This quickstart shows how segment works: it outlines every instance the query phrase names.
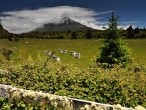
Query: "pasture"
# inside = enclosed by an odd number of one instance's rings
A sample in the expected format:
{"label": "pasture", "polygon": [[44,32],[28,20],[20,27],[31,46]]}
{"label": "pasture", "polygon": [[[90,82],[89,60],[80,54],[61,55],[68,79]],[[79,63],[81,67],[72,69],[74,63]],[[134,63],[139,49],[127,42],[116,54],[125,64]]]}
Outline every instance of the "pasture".
{"label": "pasture", "polygon": [[[146,107],[146,99],[143,97],[146,97],[146,77],[145,70],[146,72],[145,66],[139,65],[140,64],[146,64],[146,39],[141,39],[125,40],[125,42],[132,52],[131,57],[133,58],[133,62],[138,64],[133,64],[126,68],[121,68],[117,66],[117,67],[110,69],[104,69],[97,67],[91,66],[93,67],[88,68],[88,66],[92,65],[96,57],[99,53],[99,48],[102,43],[102,39],[92,40],[83,39],[77,40],[73,40],[41,39],[25,39],[18,42],[11,42],[7,40],[0,40],[0,49],[5,48],[13,50],[12,58],[10,63],[5,62],[0,69],[8,70],[10,72],[6,72],[0,71],[0,77],[1,75],[0,82],[2,84],[11,85],[20,88],[28,89],[36,91],[41,91],[53,94],[70,97],[88,100],[103,103],[115,104],[119,103],[123,106],[132,107],[139,105]],[[56,56],[60,57],[61,61],[56,63],[51,59],[47,62],[46,61],[47,56],[43,54],[45,50],[56,51]],[[70,56],[70,51],[75,51],[81,54],[80,58],[74,58],[71,54]],[[65,54],[59,52],[59,49],[68,50],[69,53]]]}
{"label": "pasture", "polygon": [[[14,52],[12,56],[13,61],[17,64],[27,60],[35,61],[37,59],[44,59],[45,57],[44,53],[43,55],[44,50],[55,51],[57,56],[58,56],[61,58],[61,62],[68,64],[74,65],[75,64],[79,66],[80,67],[85,67],[90,66],[94,62],[96,57],[99,53],[99,47],[101,46],[102,42],[102,40],[101,39],[93,40],[82,39],[74,40],[70,40],[62,39],[64,40],[54,39],[29,39],[21,40],[18,42],[11,42],[5,39],[1,40],[0,41],[0,49],[3,48],[11,49]],[[135,39],[131,40],[125,40],[125,42],[127,45],[131,50],[131,57],[133,58],[133,62],[136,63],[145,64],[146,62],[146,39]],[[70,51],[75,51],[80,53],[81,55],[80,59],[76,58],[74,58],[71,54],[70,56]],[[59,49],[67,50],[69,52],[66,54],[60,53],[58,50]]]}

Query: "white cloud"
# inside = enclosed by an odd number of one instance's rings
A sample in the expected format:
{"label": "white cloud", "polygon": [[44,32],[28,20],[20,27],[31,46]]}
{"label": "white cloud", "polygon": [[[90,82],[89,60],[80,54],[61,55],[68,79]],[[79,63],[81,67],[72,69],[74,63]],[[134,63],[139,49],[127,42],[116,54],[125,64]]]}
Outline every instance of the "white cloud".
{"label": "white cloud", "polygon": [[78,7],[64,6],[59,6],[57,7],[49,7],[32,10],[25,10],[15,11],[3,12],[4,17],[0,17],[2,25],[6,29],[10,32],[15,33],[19,33],[28,32],[33,30],[36,28],[43,26],[44,24],[51,23],[59,23],[63,17],[70,17],[70,18],[79,22],[89,27],[91,27],[95,29],[101,29],[102,25],[102,22],[98,21],[102,18],[100,17],[96,17],[102,14],[106,14],[111,12],[112,11],[100,12],[96,12],[93,10],[85,8]]}
{"label": "white cloud", "polygon": [[118,28],[123,28],[125,31],[128,27],[129,28],[130,25],[131,25],[133,29],[137,27],[136,25],[133,25],[129,24],[124,26],[123,25],[119,25]]}
{"label": "white cloud", "polygon": [[22,33],[31,31],[39,27],[41,27],[45,24],[50,23],[59,23],[63,17],[69,17],[74,20],[79,22],[89,27],[91,27],[95,29],[105,29],[102,27],[107,27],[107,22],[102,22],[103,17],[101,17],[101,15],[110,13],[113,11],[98,12],[94,12],[96,11],[86,8],[77,7],[67,6],[60,6],[56,7],[49,7],[32,10],[26,10],[12,11],[4,12],[1,14],[5,15],[0,17],[1,23],[5,29],[6,29],[10,32],[15,33]]}

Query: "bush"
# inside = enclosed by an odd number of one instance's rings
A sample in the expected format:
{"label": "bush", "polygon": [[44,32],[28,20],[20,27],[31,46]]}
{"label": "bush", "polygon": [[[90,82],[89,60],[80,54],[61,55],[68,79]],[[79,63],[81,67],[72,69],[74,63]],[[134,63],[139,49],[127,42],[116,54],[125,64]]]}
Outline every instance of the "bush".
{"label": "bush", "polygon": [[[36,61],[34,64],[34,62],[23,64],[16,66],[10,65],[4,68],[10,72],[6,73],[1,72],[0,75],[0,83],[10,85],[16,86],[20,88],[29,89],[37,91],[41,91],[64,96],[71,97],[88,100],[95,101],[100,103],[121,104],[122,106],[133,107],[140,105],[146,107],[146,94],[146,85],[145,87],[146,81],[146,75],[145,73],[146,69],[144,66],[138,65],[132,65],[125,68],[122,68],[118,65],[114,65],[114,68],[106,69],[99,68],[95,67],[91,67],[88,69],[82,69],[74,65],[69,65],[62,63],[52,63],[48,62]],[[135,71],[136,67],[140,68],[140,71],[136,72]],[[46,63],[46,65],[44,68],[44,63]]]}

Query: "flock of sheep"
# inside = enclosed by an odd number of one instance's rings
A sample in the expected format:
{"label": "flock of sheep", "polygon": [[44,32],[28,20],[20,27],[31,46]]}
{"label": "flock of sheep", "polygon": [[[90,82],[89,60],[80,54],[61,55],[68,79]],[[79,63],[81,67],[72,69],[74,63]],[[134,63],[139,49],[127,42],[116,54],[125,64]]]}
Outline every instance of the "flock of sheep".
{"label": "flock of sheep", "polygon": [[[61,61],[60,57],[56,56],[55,52],[56,53],[57,52],[53,51],[45,50],[44,53],[44,55],[46,55],[50,58],[48,59],[52,58],[54,60],[52,61],[60,62]],[[80,58],[80,53],[79,53],[75,51],[70,51],[69,54],[70,52],[70,56],[71,55],[75,58]],[[67,50],[59,49],[58,48],[58,52],[59,52],[63,54],[67,54],[68,52]]]}

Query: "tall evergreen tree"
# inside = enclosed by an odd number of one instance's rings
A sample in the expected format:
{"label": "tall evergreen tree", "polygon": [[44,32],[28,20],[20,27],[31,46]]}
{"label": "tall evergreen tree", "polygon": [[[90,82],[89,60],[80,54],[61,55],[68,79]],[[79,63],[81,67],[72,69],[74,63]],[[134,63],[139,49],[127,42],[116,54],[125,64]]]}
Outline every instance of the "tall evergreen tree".
{"label": "tall evergreen tree", "polygon": [[127,28],[127,32],[128,36],[126,37],[130,38],[134,38],[134,30],[131,25]]}
{"label": "tall evergreen tree", "polygon": [[139,34],[140,33],[140,29],[138,27],[134,29],[134,34]]}
{"label": "tall evergreen tree", "polygon": [[111,67],[109,66],[116,64],[121,65],[125,65],[131,61],[129,55],[129,51],[126,46],[121,40],[117,26],[118,26],[118,17],[115,16],[113,12],[112,15],[112,16],[109,20],[109,28],[107,29],[108,33],[104,40],[103,45],[101,48],[101,52],[99,57],[97,57],[97,63],[104,64],[106,64],[107,67]]}

